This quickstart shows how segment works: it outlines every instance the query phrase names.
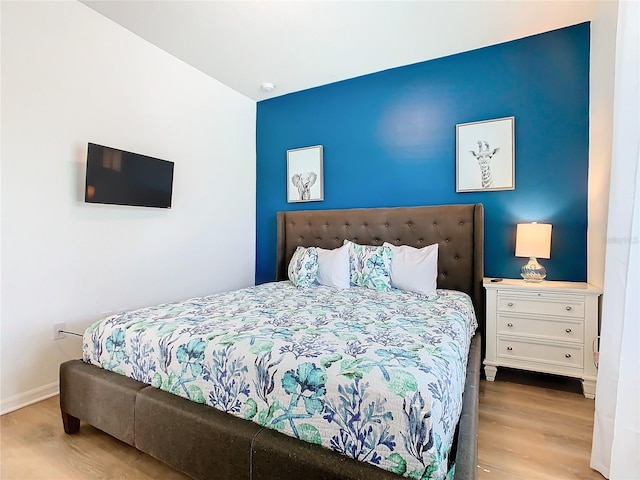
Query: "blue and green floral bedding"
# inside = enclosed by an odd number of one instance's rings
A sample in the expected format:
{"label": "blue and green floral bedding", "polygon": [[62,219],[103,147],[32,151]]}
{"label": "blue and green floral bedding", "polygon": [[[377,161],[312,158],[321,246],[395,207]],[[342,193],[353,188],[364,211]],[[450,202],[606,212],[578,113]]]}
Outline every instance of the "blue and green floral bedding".
{"label": "blue and green floral bedding", "polygon": [[436,295],[427,297],[394,289],[386,293],[360,287],[339,290],[319,285],[298,289],[289,282],[275,282],[225,293],[155,306],[112,316],[90,326],[84,334],[83,357],[85,361],[298,438],[324,446],[348,456],[414,479],[443,479],[447,474],[447,465],[454,432],[461,411],[468,347],[477,325],[470,298],[464,293],[439,289]]}

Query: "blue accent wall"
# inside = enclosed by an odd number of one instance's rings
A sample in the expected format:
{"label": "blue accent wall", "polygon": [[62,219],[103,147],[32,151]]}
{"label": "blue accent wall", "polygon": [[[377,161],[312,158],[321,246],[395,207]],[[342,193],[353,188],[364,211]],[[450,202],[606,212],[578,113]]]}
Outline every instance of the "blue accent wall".
{"label": "blue accent wall", "polygon": [[[535,221],[553,224],[551,258],[542,261],[550,280],[586,281],[587,190],[589,145],[589,23],[585,23],[506,43],[351,79],[259,102],[257,106],[257,168],[256,283],[275,280],[276,248],[276,211],[289,210],[483,203],[485,207],[485,276],[517,278],[526,259],[514,257],[516,223]],[[466,193],[455,192],[455,144],[456,124],[497,118],[515,116],[515,190]],[[324,202],[286,203],[286,150],[315,145],[324,145]]]}

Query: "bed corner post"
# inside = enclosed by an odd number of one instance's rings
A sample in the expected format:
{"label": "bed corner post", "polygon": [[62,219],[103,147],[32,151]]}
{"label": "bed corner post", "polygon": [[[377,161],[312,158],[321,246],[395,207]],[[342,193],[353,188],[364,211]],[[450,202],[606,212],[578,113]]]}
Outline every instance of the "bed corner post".
{"label": "bed corner post", "polygon": [[278,281],[285,280],[287,277],[286,258],[285,260],[286,252],[285,223],[285,218],[286,212],[277,212],[277,229],[276,233],[277,237],[276,242],[277,242],[276,249],[276,276],[275,280]]}
{"label": "bed corner post", "polygon": [[80,427],[80,419],[73,416],[61,409],[61,412],[64,430],[66,434],[74,434],[78,432]]}
{"label": "bed corner post", "polygon": [[478,320],[480,333],[484,333],[485,323],[485,308],[483,284],[484,270],[484,206],[480,203],[475,205],[474,212],[474,265],[473,294],[476,305],[476,317]]}
{"label": "bed corner post", "polygon": [[59,399],[60,409],[64,430],[66,434],[74,434],[78,432],[80,428],[80,418],[74,416],[68,413],[68,409],[76,413],[72,407],[71,409],[68,401],[70,385],[74,383],[69,380],[69,372],[77,361],[71,360],[61,364],[59,368],[59,384],[60,392]]}

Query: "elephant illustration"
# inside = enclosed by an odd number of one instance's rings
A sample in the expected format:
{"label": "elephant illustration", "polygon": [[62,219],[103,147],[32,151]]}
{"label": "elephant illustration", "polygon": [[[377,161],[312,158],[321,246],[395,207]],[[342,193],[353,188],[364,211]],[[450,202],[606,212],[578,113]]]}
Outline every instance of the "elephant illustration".
{"label": "elephant illustration", "polygon": [[317,179],[317,174],[314,172],[306,172],[308,173],[294,174],[291,179],[293,185],[297,187],[299,194],[299,200],[310,200],[311,196],[310,192],[310,188],[314,185]]}

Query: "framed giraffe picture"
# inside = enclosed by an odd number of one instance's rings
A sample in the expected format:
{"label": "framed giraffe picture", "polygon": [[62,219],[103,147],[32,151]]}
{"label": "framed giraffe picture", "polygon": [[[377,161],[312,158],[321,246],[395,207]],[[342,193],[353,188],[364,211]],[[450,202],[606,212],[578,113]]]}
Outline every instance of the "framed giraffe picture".
{"label": "framed giraffe picture", "polygon": [[475,192],[511,190],[515,189],[515,117],[511,116],[489,120],[458,124],[456,126],[456,192]]}

